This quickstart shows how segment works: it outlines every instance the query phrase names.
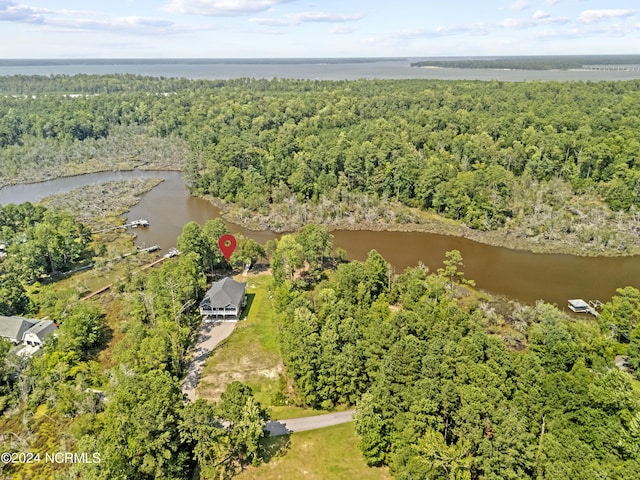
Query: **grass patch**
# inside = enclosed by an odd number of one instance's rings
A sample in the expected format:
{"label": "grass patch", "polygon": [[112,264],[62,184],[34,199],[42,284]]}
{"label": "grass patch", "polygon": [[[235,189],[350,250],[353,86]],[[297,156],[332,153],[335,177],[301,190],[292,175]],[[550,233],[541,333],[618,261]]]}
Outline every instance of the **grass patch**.
{"label": "grass patch", "polygon": [[254,390],[257,399],[264,405],[271,405],[273,397],[279,389],[280,382],[279,377],[283,370],[282,358],[277,337],[277,315],[270,301],[268,288],[271,278],[267,273],[255,276],[239,277],[238,280],[247,281],[248,304],[242,318],[246,315],[247,319],[239,322],[230,337],[214,350],[206,362],[197,391],[198,397],[217,401],[227,385],[236,380],[250,385]]}
{"label": "grass patch", "polygon": [[247,306],[241,318],[248,318],[239,322],[231,335],[213,351],[207,360],[196,390],[197,397],[217,402],[227,385],[233,381],[239,381],[251,387],[257,400],[264,406],[269,407],[272,419],[295,418],[330,413],[329,411],[308,409],[289,405],[274,405],[274,400],[280,391],[287,388],[283,383],[284,366],[278,339],[278,321],[277,314],[270,299],[269,288],[272,277],[269,273],[246,277],[239,276],[235,278],[240,281],[247,281]]}
{"label": "grass patch", "polygon": [[122,313],[126,309],[122,299],[114,298],[103,303],[105,311],[105,318],[108,329],[108,334],[105,340],[106,345],[98,354],[97,359],[103,371],[116,366],[116,363],[113,354],[114,347],[124,338],[124,333],[122,327],[126,321]]}
{"label": "grass patch", "polygon": [[357,440],[353,422],[306,432],[296,433],[288,436],[268,438],[264,442],[267,452],[266,462],[257,467],[250,467],[235,478],[239,480],[294,480],[298,479],[313,480],[355,479],[362,480],[382,480],[391,478],[387,468],[371,468],[367,466],[357,446]]}

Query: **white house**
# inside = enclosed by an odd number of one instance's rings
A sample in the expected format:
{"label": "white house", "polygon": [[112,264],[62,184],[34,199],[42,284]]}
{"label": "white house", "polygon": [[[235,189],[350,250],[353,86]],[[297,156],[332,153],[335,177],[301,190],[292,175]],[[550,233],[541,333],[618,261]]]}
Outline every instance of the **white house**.
{"label": "white house", "polygon": [[21,317],[11,316],[4,316],[0,315],[0,337],[4,338],[16,344],[21,344],[38,347],[43,343],[45,338],[56,330],[57,328],[54,322],[50,320],[26,319]]}
{"label": "white house", "polygon": [[39,346],[43,343],[45,338],[50,334],[54,332],[57,328],[53,321],[47,320],[40,320],[34,325],[25,332],[23,338],[23,343],[27,345],[34,346]]}
{"label": "white house", "polygon": [[201,315],[205,316],[205,320],[212,320],[221,319],[224,321],[235,321],[239,320],[242,310],[246,303],[246,283],[233,280],[232,278],[227,277],[214,283],[206,293],[199,306]]}

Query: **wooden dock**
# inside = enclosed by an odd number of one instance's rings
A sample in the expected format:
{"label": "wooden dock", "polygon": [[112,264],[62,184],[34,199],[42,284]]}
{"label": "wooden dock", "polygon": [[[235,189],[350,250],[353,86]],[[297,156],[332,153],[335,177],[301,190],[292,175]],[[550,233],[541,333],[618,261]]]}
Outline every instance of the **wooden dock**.
{"label": "wooden dock", "polygon": [[109,228],[93,231],[90,233],[94,234],[103,233],[114,230],[122,228],[126,229],[128,228],[149,227],[150,224],[148,220],[144,219],[137,219],[139,220],[134,220],[130,222],[123,225],[110,227]]}
{"label": "wooden dock", "polygon": [[581,70],[596,71],[622,71],[627,72],[640,71],[640,65],[630,64],[628,65],[586,65],[582,66]]}
{"label": "wooden dock", "polygon": [[160,250],[160,246],[158,245],[154,245],[149,247],[144,248],[140,248],[138,249],[138,253],[145,252],[149,252],[147,253],[158,251],[156,250]]}
{"label": "wooden dock", "polygon": [[[172,258],[181,254],[182,253],[175,248],[170,248],[168,253],[149,263],[143,266],[139,269],[133,272],[132,275],[137,274],[154,266],[168,259]],[[104,292],[109,290],[113,286],[113,282],[87,295],[80,300],[82,301],[87,300]]]}

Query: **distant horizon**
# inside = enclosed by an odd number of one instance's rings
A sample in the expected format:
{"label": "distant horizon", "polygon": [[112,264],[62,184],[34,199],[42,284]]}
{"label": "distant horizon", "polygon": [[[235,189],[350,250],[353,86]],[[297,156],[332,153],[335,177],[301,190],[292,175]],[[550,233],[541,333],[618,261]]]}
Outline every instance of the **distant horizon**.
{"label": "distant horizon", "polygon": [[85,57],[12,57],[0,58],[0,62],[69,62],[86,61],[97,62],[124,61],[128,62],[147,61],[207,62],[245,61],[256,62],[283,61],[287,62],[304,61],[332,61],[348,63],[350,61],[395,61],[423,59],[427,60],[464,59],[507,59],[528,58],[532,59],[541,58],[600,58],[607,57],[636,58],[640,61],[640,54],[616,53],[608,53],[606,54],[530,54],[496,55],[428,55],[368,56],[330,56],[284,57],[187,57]]}

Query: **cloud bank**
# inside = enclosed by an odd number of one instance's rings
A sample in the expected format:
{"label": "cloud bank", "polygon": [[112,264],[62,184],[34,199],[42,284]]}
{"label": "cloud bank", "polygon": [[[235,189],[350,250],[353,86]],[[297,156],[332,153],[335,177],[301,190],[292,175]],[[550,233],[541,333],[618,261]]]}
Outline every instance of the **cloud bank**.
{"label": "cloud bank", "polygon": [[162,10],[173,13],[176,13],[209,16],[245,16],[268,10],[273,7],[279,5],[293,2],[295,0],[172,0],[163,6]]}
{"label": "cloud bank", "polygon": [[363,18],[363,15],[358,14],[350,15],[345,15],[321,12],[299,12],[301,13],[287,14],[280,18],[251,18],[250,21],[259,25],[274,26],[297,26],[304,23],[316,22],[323,23],[339,23],[355,21]]}

